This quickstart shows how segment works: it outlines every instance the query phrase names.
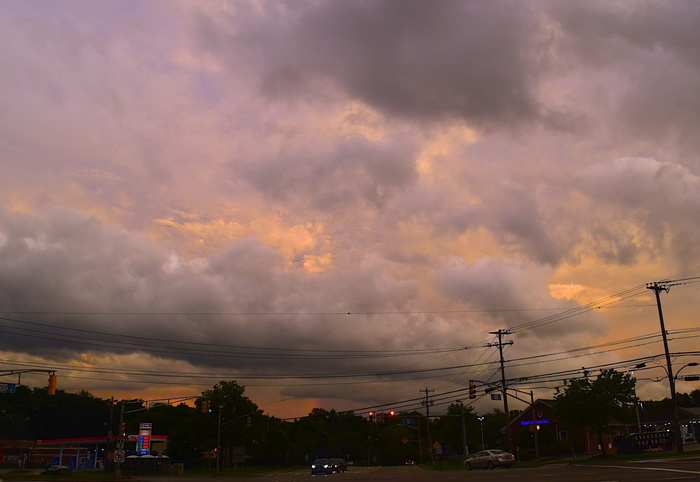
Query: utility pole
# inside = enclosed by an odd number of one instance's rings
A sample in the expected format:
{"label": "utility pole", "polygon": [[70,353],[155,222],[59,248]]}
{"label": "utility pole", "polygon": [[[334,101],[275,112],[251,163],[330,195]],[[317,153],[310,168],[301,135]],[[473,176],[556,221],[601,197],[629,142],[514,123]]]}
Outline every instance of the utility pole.
{"label": "utility pole", "polygon": [[513,453],[513,446],[510,427],[510,417],[508,405],[508,398],[506,388],[505,370],[504,366],[503,347],[514,344],[512,340],[505,342],[503,341],[503,337],[514,333],[510,330],[502,330],[500,329],[495,332],[488,332],[498,337],[498,342],[486,344],[485,347],[495,347],[499,348],[501,376],[501,386],[504,409],[506,420],[506,444],[510,452]]}
{"label": "utility pole", "polygon": [[431,432],[431,422],[430,417],[429,408],[434,402],[429,399],[429,394],[435,391],[427,388],[424,390],[420,390],[421,392],[425,392],[425,401],[420,402],[426,407],[427,433],[428,441],[428,445],[430,456],[431,463],[434,463],[434,459],[432,443]]}
{"label": "utility pole", "polygon": [[221,475],[221,467],[220,460],[222,455],[221,444],[221,427],[222,413],[223,405],[219,405],[218,410],[218,418],[217,441],[217,445],[216,452],[217,456],[216,463],[216,471],[217,475]]}
{"label": "utility pole", "polygon": [[117,452],[124,453],[124,435],[122,427],[124,426],[124,419],[125,405],[126,401],[122,399],[120,408],[119,427],[119,435],[116,441],[116,447],[114,463],[115,467],[115,475],[119,478],[122,474],[122,461],[118,461]]}
{"label": "utility pole", "polygon": [[663,315],[660,297],[660,292],[663,291],[669,292],[671,286],[675,286],[682,283],[671,284],[662,281],[647,284],[646,288],[654,291],[657,303],[661,331],[664,348],[670,389],[673,414],[673,423],[674,439],[676,447],[676,452],[681,453],[684,451],[683,444],[683,439],[680,432],[680,420],[678,406],[676,397],[675,378],[672,368],[672,365]]}
{"label": "utility pole", "polygon": [[533,425],[533,433],[535,448],[535,454],[536,460],[539,460],[540,455],[539,452],[539,448],[538,433],[539,427],[537,423],[535,406],[534,395],[533,391],[531,389],[530,393],[531,403],[531,414]]}
{"label": "utility pole", "polygon": [[460,404],[461,408],[461,426],[463,451],[463,455],[466,460],[467,453],[466,431],[465,424],[465,412],[463,400],[457,400]]}
{"label": "utility pole", "polygon": [[[109,465],[106,463],[107,455],[108,453],[113,452],[113,415],[114,401],[114,397],[111,397],[110,402],[110,407],[108,428],[107,439],[107,449],[104,455],[103,460],[104,470],[107,471]],[[95,458],[97,462],[97,455]]]}

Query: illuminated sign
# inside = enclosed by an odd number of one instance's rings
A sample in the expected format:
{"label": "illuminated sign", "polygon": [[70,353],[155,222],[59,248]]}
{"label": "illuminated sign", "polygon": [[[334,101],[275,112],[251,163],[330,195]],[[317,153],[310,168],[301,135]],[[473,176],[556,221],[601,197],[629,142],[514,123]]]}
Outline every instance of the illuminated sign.
{"label": "illuminated sign", "polygon": [[152,423],[141,423],[139,427],[139,434],[137,444],[137,451],[139,455],[146,455],[150,454],[150,447],[152,428]]}
{"label": "illuminated sign", "polygon": [[520,421],[521,425],[544,424],[555,423],[556,423],[556,421],[550,422],[552,421],[546,420],[538,420],[534,422],[532,421]]}

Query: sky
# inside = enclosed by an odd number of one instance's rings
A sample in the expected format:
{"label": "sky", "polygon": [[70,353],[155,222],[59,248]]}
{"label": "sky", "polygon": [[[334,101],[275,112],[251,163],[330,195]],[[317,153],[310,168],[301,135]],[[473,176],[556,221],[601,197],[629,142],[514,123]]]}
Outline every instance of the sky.
{"label": "sky", "polygon": [[[263,412],[283,418],[303,417],[313,408],[366,411],[369,407],[420,407],[420,396],[435,396],[437,412],[464,395],[470,380],[494,384],[500,379],[497,331],[501,329],[506,375],[521,390],[549,399],[565,379],[606,365],[625,371],[644,361],[648,367],[636,373],[640,398],[668,397],[657,303],[647,283],[672,280],[660,295],[675,371],[696,360],[700,264],[700,4],[695,1],[460,1],[454,0],[184,1],[0,0],[0,373],[22,370],[21,383],[45,387],[47,371],[56,370],[59,389],[110,398],[172,399],[197,395],[222,380],[237,380]],[[481,394],[472,403],[480,413],[503,407]],[[695,390],[698,383],[678,382],[679,392]]]}

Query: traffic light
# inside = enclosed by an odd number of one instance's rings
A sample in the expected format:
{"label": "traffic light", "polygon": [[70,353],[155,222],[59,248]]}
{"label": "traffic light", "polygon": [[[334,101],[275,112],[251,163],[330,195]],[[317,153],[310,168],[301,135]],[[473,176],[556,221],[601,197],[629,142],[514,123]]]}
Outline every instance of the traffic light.
{"label": "traffic light", "polygon": [[395,417],[395,410],[391,410],[389,413],[389,421],[392,422],[394,421]]}
{"label": "traffic light", "polygon": [[207,399],[203,399],[202,402],[201,409],[202,413],[209,413],[212,411],[211,406],[211,400]]}
{"label": "traffic light", "polygon": [[127,434],[126,423],[124,422],[123,421],[120,425],[120,433],[122,437],[126,436]]}
{"label": "traffic light", "polygon": [[470,382],[469,385],[469,399],[475,399],[476,397],[475,390],[476,388],[474,383]]}
{"label": "traffic light", "polygon": [[368,418],[370,422],[374,422],[374,412],[372,411],[370,411],[368,415]]}
{"label": "traffic light", "polygon": [[56,372],[51,372],[49,376],[48,383],[48,387],[47,391],[48,395],[55,395],[56,389],[57,377],[55,373]]}

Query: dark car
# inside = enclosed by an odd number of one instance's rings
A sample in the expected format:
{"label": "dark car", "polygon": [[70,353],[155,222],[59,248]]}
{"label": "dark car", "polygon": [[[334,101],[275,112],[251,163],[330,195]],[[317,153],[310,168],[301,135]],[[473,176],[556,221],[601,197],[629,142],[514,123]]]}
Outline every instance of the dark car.
{"label": "dark car", "polygon": [[70,467],[63,465],[48,465],[45,470],[41,472],[41,475],[63,475],[72,474],[72,470]]}
{"label": "dark car", "polygon": [[338,473],[347,471],[347,465],[344,459],[340,458],[330,458],[329,461],[329,468],[331,473],[337,472]]}
{"label": "dark car", "polygon": [[476,468],[493,469],[497,467],[501,467],[510,468],[515,462],[515,457],[513,454],[497,449],[489,449],[480,451],[468,457],[465,461],[465,467],[468,471]]}
{"label": "dark car", "polygon": [[324,474],[328,474],[332,473],[330,467],[328,459],[316,459],[311,466],[311,475]]}

